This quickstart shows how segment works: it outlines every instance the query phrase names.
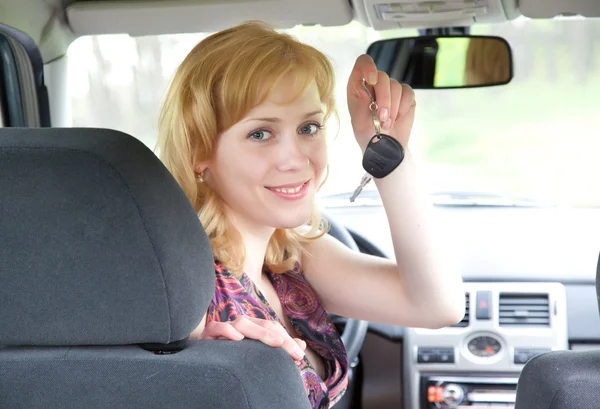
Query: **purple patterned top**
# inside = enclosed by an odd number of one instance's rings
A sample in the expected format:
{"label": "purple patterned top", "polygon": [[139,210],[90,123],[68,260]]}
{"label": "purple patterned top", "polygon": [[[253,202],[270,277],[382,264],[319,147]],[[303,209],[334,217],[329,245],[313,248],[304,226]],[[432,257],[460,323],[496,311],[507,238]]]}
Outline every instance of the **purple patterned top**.
{"label": "purple patterned top", "polygon": [[[291,336],[303,339],[311,349],[323,358],[326,371],[326,380],[321,379],[306,357],[296,363],[301,375],[308,397],[313,409],[328,409],[341,399],[347,387],[348,379],[348,362],[345,349],[339,334],[327,313],[323,308],[316,294],[305,279],[303,272],[297,264],[295,269],[281,274],[273,274],[265,267],[263,271],[272,283],[280,299],[283,311],[289,318],[295,333]],[[208,309],[206,323],[216,320],[220,322],[232,321],[242,315],[277,321],[284,325],[262,294],[247,275],[243,273],[239,280],[235,277],[219,262],[215,260],[216,288],[213,299]]]}

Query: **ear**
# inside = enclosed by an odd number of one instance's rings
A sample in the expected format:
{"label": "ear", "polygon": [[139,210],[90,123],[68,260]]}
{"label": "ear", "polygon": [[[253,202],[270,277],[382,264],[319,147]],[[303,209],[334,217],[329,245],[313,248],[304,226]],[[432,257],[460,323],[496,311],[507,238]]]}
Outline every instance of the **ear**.
{"label": "ear", "polygon": [[198,157],[200,156],[197,152],[194,156],[193,163],[194,173],[197,175],[204,173],[206,169],[208,169],[210,165],[210,161],[206,160],[202,160]]}
{"label": "ear", "polygon": [[209,164],[207,161],[203,161],[201,162],[195,162],[194,165],[194,170],[195,174],[202,174],[209,168]]}

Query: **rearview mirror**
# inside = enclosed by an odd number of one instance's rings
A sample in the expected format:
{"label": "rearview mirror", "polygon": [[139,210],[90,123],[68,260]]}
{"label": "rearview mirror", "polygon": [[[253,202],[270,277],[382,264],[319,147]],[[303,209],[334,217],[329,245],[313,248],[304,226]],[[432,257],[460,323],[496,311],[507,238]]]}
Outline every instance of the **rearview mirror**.
{"label": "rearview mirror", "polygon": [[379,70],[386,72],[390,77],[415,89],[434,89],[483,87],[508,84],[512,79],[513,75],[512,53],[509,44],[501,37],[479,36],[423,36],[416,37],[381,40],[370,45],[367,52],[374,60]]}

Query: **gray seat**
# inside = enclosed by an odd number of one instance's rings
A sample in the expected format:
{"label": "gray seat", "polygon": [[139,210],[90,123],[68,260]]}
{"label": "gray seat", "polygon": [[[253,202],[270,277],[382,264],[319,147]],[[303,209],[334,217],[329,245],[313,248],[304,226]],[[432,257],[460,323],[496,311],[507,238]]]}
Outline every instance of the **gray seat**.
{"label": "gray seat", "polygon": [[[600,361],[600,351],[555,351],[539,355],[531,359],[523,369],[518,382],[515,409],[591,409],[600,408],[600,379],[599,375]],[[600,260],[599,258],[596,276],[596,291],[600,302]]]}
{"label": "gray seat", "polygon": [[215,285],[212,254],[207,237],[187,199],[165,167],[144,144],[121,132],[97,129],[6,129],[0,129],[0,407],[4,409],[21,408],[115,408],[228,408],[310,408],[295,362],[280,348],[271,348],[256,341],[188,341],[188,336],[198,324],[211,299]]}

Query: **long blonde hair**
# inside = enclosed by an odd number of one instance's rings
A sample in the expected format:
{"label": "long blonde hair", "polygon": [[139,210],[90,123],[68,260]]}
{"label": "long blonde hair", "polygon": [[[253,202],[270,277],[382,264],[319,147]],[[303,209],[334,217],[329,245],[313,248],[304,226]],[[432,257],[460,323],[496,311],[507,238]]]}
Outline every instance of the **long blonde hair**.
{"label": "long blonde hair", "polygon": [[[160,158],[178,182],[194,207],[209,238],[216,259],[237,276],[244,270],[245,248],[241,235],[225,215],[223,200],[204,183],[199,183],[194,168],[194,161],[208,161],[213,157],[216,140],[220,134],[245,117],[250,110],[264,101],[281,78],[293,74],[298,86],[296,95],[290,95],[290,101],[301,94],[314,80],[318,88],[326,119],[335,112],[334,89],[334,71],[328,58],[313,47],[306,45],[262,22],[250,21],[208,36],[193,48],[178,68],[169,88],[159,116],[158,149]],[[328,230],[315,205],[307,223],[309,231],[300,232],[294,229],[276,229],[268,244],[264,264],[275,273],[291,270],[299,260],[305,242],[321,237]]]}
{"label": "long blonde hair", "polygon": [[479,85],[502,84],[509,81],[511,73],[511,64],[508,45],[498,39],[472,37],[469,41],[466,58],[465,77],[465,85]]}

